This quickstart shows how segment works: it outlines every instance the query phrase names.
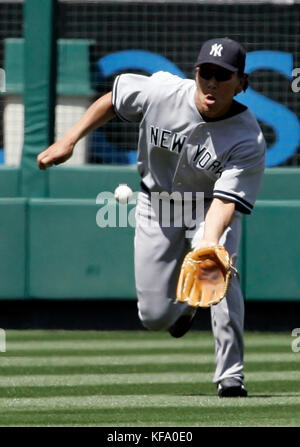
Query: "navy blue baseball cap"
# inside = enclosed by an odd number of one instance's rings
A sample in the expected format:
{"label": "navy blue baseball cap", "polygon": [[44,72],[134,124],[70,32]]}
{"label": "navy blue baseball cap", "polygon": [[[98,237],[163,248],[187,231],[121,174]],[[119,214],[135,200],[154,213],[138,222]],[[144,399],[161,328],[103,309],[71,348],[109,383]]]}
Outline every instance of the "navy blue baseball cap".
{"label": "navy blue baseball cap", "polygon": [[203,64],[207,63],[211,63],[222,67],[233,72],[237,72],[243,73],[245,68],[246,52],[240,43],[229,38],[225,37],[226,38],[219,38],[211,39],[203,43],[195,65],[197,67]]}

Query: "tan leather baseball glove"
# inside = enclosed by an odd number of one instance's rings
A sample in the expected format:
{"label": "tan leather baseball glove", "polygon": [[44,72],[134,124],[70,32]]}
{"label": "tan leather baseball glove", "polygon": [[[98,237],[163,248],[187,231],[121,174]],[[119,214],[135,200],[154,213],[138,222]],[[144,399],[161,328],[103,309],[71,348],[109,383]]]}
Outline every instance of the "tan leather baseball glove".
{"label": "tan leather baseball glove", "polygon": [[220,245],[216,245],[210,247],[192,250],[185,257],[181,269],[177,285],[176,302],[184,302],[193,307],[209,307],[218,303],[223,299],[226,294],[233,274],[237,274],[237,270],[233,267],[232,262],[226,249]]}

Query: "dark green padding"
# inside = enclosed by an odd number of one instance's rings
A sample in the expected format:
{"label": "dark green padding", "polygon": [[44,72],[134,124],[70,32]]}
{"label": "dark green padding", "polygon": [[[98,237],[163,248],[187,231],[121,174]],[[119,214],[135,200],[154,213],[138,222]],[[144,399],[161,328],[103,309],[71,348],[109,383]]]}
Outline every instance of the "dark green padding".
{"label": "dark green padding", "polygon": [[278,168],[267,168],[264,175],[261,189],[258,198],[260,200],[300,200],[300,167],[296,168],[288,167],[286,168],[280,167]]}
{"label": "dark green padding", "polygon": [[139,191],[140,178],[135,165],[122,166],[112,165],[104,165],[100,166],[90,165],[85,165],[78,167],[66,167],[60,166],[49,169],[49,198],[82,198],[95,199],[100,192],[107,191],[114,192],[115,188],[121,183],[129,184],[133,191]]}
{"label": "dark green padding", "polygon": [[24,39],[20,38],[8,38],[4,40],[4,67],[6,75],[6,94],[23,94],[24,86]]}
{"label": "dark green padding", "polygon": [[26,0],[24,11],[25,16],[24,65],[24,143],[22,153],[22,165],[21,188],[22,195],[28,197],[42,197],[46,195],[48,187],[47,178],[37,167],[36,158],[39,152],[50,145],[54,138],[54,129],[56,89],[56,29],[55,20],[57,0],[42,2],[35,0]]}
{"label": "dark green padding", "polygon": [[[93,41],[84,39],[57,39],[57,55],[58,59],[57,68],[57,85],[56,83],[57,94],[67,96],[87,96],[92,95],[96,92],[92,88],[91,72],[90,67],[90,58],[91,48],[94,43]],[[23,94],[24,86],[24,79],[23,75],[24,67],[24,38],[6,38],[4,41],[5,50],[4,55],[4,66],[6,73],[6,92],[12,94]]]}
{"label": "dark green padding", "polygon": [[88,96],[96,94],[92,87],[92,83],[90,65],[90,60],[91,48],[95,41],[84,39],[58,39],[57,42],[58,60],[57,69],[57,94],[67,96]]}
{"label": "dark green padding", "polygon": [[21,299],[25,297],[26,248],[26,199],[18,198],[0,198],[0,251],[1,255],[0,270],[0,298],[5,299]]}
{"label": "dark green padding", "polygon": [[[133,239],[134,231],[132,227],[122,228],[99,228],[96,223],[96,215],[101,206],[96,204],[95,200],[73,200],[30,199],[29,206],[30,234],[29,239],[29,295],[34,298],[74,299],[95,298],[130,298],[135,299],[136,295],[134,281],[133,258]],[[111,207],[119,208],[114,199],[111,202]]]}
{"label": "dark green padding", "polygon": [[20,171],[21,171],[19,167],[13,167],[4,165],[0,165],[0,197],[5,197],[7,198],[20,196]]}
{"label": "dark green padding", "polygon": [[246,219],[246,228],[243,229],[246,233],[244,258],[245,262],[246,282],[246,299],[251,300],[300,300],[299,265],[299,248],[300,236],[299,232],[300,212],[300,200],[292,201],[259,201],[252,215]]}
{"label": "dark green padding", "polygon": [[[29,298],[78,299],[89,298],[98,299],[115,298],[136,299],[133,266],[133,242],[134,230],[131,226],[112,228],[99,228],[96,223],[96,217],[101,207],[95,200],[79,199],[29,199],[26,209],[26,199],[0,199],[0,250],[3,260],[0,269],[0,298]],[[246,300],[299,300],[299,237],[300,201],[258,201],[253,214],[244,218],[244,230],[239,267],[242,275],[242,285]],[[110,203],[110,211],[120,208],[113,199]],[[116,216],[118,223],[118,212]]]}

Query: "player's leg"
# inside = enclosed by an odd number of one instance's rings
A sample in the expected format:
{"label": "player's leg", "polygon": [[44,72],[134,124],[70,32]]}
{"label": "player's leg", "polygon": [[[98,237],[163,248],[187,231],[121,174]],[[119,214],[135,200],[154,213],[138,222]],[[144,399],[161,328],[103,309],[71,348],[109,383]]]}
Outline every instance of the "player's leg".
{"label": "player's leg", "polygon": [[157,216],[152,207],[149,195],[144,193],[139,193],[138,201],[136,211],[136,224],[134,244],[135,248],[135,273],[136,287],[138,299],[138,307],[139,317],[144,326],[152,330],[167,330],[189,307],[182,303],[174,304],[174,300],[176,295],[176,286],[181,264],[188,247],[184,237],[184,229],[179,227],[162,227],[158,221]]}
{"label": "player's leg", "polygon": [[[239,276],[234,276],[225,299],[221,301],[218,305],[212,306],[211,311],[212,330],[215,338],[216,368],[213,382],[218,383],[225,378],[234,377],[243,381],[243,367],[244,345],[243,341],[244,319],[244,302],[240,286]],[[241,232],[241,215],[237,212],[232,222],[220,239],[220,243],[225,246],[231,256],[235,254],[235,262],[236,264],[239,247]]]}
{"label": "player's leg", "polygon": [[[243,380],[243,356],[244,352],[243,337],[244,309],[244,302],[240,287],[239,278],[235,276],[231,283],[227,296],[217,305],[211,307],[211,321],[215,342],[216,366],[214,380],[216,384],[225,378],[233,377],[239,380]],[[236,213],[230,226],[226,229],[220,240],[220,244],[224,245],[231,256],[238,253],[241,231],[241,217],[240,213]],[[202,238],[203,230],[203,222],[199,228],[192,242],[192,246],[195,246],[197,242]]]}
{"label": "player's leg", "polygon": [[212,327],[215,338],[216,366],[214,378],[214,382],[218,383],[225,378],[234,377],[243,380],[243,357],[244,351],[243,338],[244,304],[243,299],[238,279],[234,277],[226,298],[217,305],[211,308],[211,315]]}

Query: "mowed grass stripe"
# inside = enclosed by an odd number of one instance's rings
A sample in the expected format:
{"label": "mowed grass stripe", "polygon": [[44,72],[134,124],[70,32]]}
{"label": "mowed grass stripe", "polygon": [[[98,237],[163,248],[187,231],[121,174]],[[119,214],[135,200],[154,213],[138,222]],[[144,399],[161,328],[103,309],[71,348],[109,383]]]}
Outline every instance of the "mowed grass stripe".
{"label": "mowed grass stripe", "polygon": [[[172,353],[166,354],[151,354],[147,355],[138,353],[129,357],[126,355],[115,356],[111,355],[95,356],[70,356],[66,357],[62,356],[43,356],[37,357],[33,356],[15,357],[7,357],[3,356],[1,359],[0,376],[2,371],[6,366],[17,367],[32,366],[36,367],[43,366],[73,366],[92,365],[90,366],[101,365],[105,366],[112,365],[132,365],[155,364],[195,364],[200,365],[210,363],[214,363],[215,358],[214,354],[198,354],[198,355],[183,353],[177,354]],[[294,362],[300,365],[300,353],[270,353],[250,354],[245,354],[245,362],[249,363],[252,362],[258,363],[273,362]]]}
{"label": "mowed grass stripe", "polygon": [[[24,397],[28,398],[47,397],[80,396],[83,398],[86,396],[116,396],[129,395],[133,396],[164,395],[168,396],[172,395],[189,396],[216,396],[217,392],[216,387],[211,381],[207,382],[187,383],[178,381],[177,383],[123,384],[103,384],[105,385],[47,386],[38,387],[32,386],[23,386],[15,387],[11,386],[0,387],[0,398],[20,399]],[[265,397],[279,397],[284,395],[294,397],[300,393],[294,390],[299,390],[299,380],[289,380],[261,382],[260,381],[250,382],[246,380],[246,384],[250,398],[256,397],[260,398],[262,402]]]}
{"label": "mowed grass stripe", "polygon": [[[43,375],[80,374],[107,374],[154,373],[154,374],[161,373],[196,373],[203,372],[212,373],[214,369],[214,362],[200,363],[158,363],[154,363],[110,365],[85,365],[85,364],[69,366],[48,365],[42,366],[20,366],[16,368],[16,366],[7,366],[1,367],[1,376]],[[252,372],[261,372],[261,374],[272,371],[299,371],[299,363],[295,362],[268,362],[267,364],[262,362],[247,362],[244,369],[245,373]]]}
{"label": "mowed grass stripe", "polygon": [[[195,342],[195,346],[185,347],[184,346],[178,347],[166,348],[157,346],[148,349],[138,348],[131,348],[129,343],[127,349],[108,349],[104,350],[98,349],[75,349],[77,348],[69,349],[55,349],[55,347],[51,350],[35,349],[33,350],[27,349],[7,351],[4,353],[0,353],[0,358],[7,357],[21,357],[30,356],[39,357],[47,355],[49,357],[54,356],[55,357],[59,355],[64,357],[75,356],[99,356],[103,355],[124,356],[146,355],[166,354],[164,355],[185,353],[188,354],[194,354],[195,356],[212,354],[214,351],[214,346],[198,346]],[[246,354],[257,353],[283,353],[292,352],[291,345],[287,343],[286,345],[278,346],[246,346]]]}
{"label": "mowed grass stripe", "polygon": [[[96,350],[107,351],[135,349],[143,350],[160,349],[171,349],[190,348],[194,349],[215,347],[212,336],[204,335],[204,337],[200,331],[198,337],[187,335],[184,339],[172,339],[168,334],[164,334],[163,338],[154,338],[152,332],[148,332],[148,337],[140,339],[137,336],[135,339],[123,337],[122,339],[103,340],[100,330],[98,339],[79,340],[59,339],[55,337],[44,340],[29,340],[24,337],[24,340],[16,341],[11,340],[8,333],[6,339],[6,345],[7,352],[18,351],[73,351]],[[261,334],[254,337],[245,335],[245,344],[247,348],[258,347],[290,347],[294,338],[290,336],[284,335],[271,337]]]}
{"label": "mowed grass stripe", "polygon": [[86,351],[92,350],[111,351],[116,350],[120,351],[129,349],[140,350],[157,349],[155,348],[164,349],[175,349],[189,347],[193,348],[197,347],[212,347],[214,346],[212,341],[206,339],[197,341],[197,345],[195,345],[196,341],[189,340],[185,341],[172,339],[168,340],[154,340],[150,338],[147,340],[130,340],[116,341],[112,340],[109,342],[101,340],[73,341],[54,341],[34,341],[12,342],[7,339],[6,348],[8,352],[17,350],[18,351],[28,350],[31,351],[54,351],[52,350],[62,351],[66,350],[71,351],[82,350],[80,351],[88,350]]}
{"label": "mowed grass stripe", "polygon": [[[179,374],[175,373],[156,373],[112,374],[96,374],[48,375],[0,376],[0,386],[23,386],[27,385],[34,386],[66,386],[85,385],[124,384],[132,384],[145,383],[149,384],[156,383],[174,383],[183,382],[190,383],[207,382],[211,380],[212,373],[206,373],[201,372],[197,373],[183,373]],[[299,380],[299,371],[291,371],[279,372],[275,371],[273,372],[264,372],[264,374],[252,372],[247,373],[247,380],[254,382],[258,381],[279,380],[277,381]]]}
{"label": "mowed grass stripe", "polygon": [[76,409],[60,409],[49,411],[36,410],[16,411],[10,411],[6,414],[1,415],[1,426],[64,426],[81,426],[130,427],[142,426],[149,427],[166,427],[217,426],[221,427],[234,426],[260,426],[264,427],[269,426],[299,426],[298,409],[298,405],[280,406],[266,406],[262,405],[255,407],[229,407],[225,408],[209,407],[199,412],[193,407],[181,407],[179,412],[177,406],[171,407],[144,407],[142,413],[139,407],[125,408],[97,409],[85,409],[81,412]]}
{"label": "mowed grass stripe", "polygon": [[220,399],[216,396],[170,396],[162,395],[148,396],[150,395],[134,396],[129,395],[121,396],[103,396],[95,395],[93,396],[85,396],[84,400],[82,396],[37,398],[26,398],[14,399],[0,398],[0,413],[8,411],[11,408],[15,409],[22,408],[37,408],[49,411],[50,409],[75,408],[83,409],[88,408],[99,408],[103,409],[118,408],[122,407],[127,408],[133,407],[144,408],[157,406],[161,408],[168,407],[196,407],[200,409],[204,407],[232,408],[235,407],[257,407],[263,402],[263,406],[279,406],[298,405],[300,409],[300,395],[290,396],[264,397],[253,397],[250,399]]}
{"label": "mowed grass stripe", "polygon": [[[250,347],[246,336],[245,373],[249,399],[218,400],[216,387],[212,382],[214,367],[213,341],[210,332],[203,336],[203,345],[199,344],[201,333],[192,333],[179,340],[172,340],[168,334],[143,332],[139,335],[131,332],[128,338],[124,332],[105,333],[101,340],[104,349],[98,350],[98,330],[91,334],[59,331],[46,334],[42,331],[40,336],[43,341],[52,343],[52,349],[37,348],[37,342],[32,351],[23,348],[0,354],[0,426],[26,425],[31,426],[140,426],[181,426],[195,425],[216,426],[271,426],[300,425],[299,353],[291,353],[291,342],[295,339],[289,335],[280,333],[278,337],[268,334],[250,334]],[[55,349],[67,340],[69,344],[66,349]],[[21,336],[16,342],[27,345]],[[38,334],[33,330],[35,338],[34,343],[39,341]],[[143,348],[144,340],[148,341],[147,348]],[[77,341],[83,345],[77,350]],[[88,350],[89,339],[93,346]],[[109,335],[112,335],[112,350]],[[23,334],[15,333],[16,337]]]}
{"label": "mowed grass stripe", "polygon": [[1,360],[0,375],[3,367],[8,366],[15,366],[19,367],[24,366],[78,366],[85,364],[86,365],[121,365],[154,364],[152,363],[161,364],[173,363],[182,364],[186,363],[193,364],[202,364],[214,362],[214,354],[200,354],[196,355],[183,353],[179,354],[170,353],[166,354],[151,354],[147,355],[138,353],[129,357],[127,355],[117,356],[110,355],[96,356],[70,356],[66,357],[62,356],[45,356],[37,357],[33,356],[13,357],[2,357]]}
{"label": "mowed grass stripe", "polygon": [[266,406],[262,405],[255,407],[207,407],[198,412],[195,407],[183,406],[179,410],[176,405],[172,407],[146,407],[141,411],[140,407],[126,407],[105,409],[90,409],[86,408],[81,412],[76,408],[72,409],[38,410],[14,411],[10,409],[6,414],[1,415],[0,425],[41,426],[109,426],[113,427],[128,426],[132,427],[139,426],[171,426],[175,427],[182,426],[186,427],[195,426],[299,426],[298,405],[278,406]]}
{"label": "mowed grass stripe", "polygon": [[[129,353],[133,350],[147,351],[150,350],[171,350],[188,349],[197,350],[205,348],[214,348],[214,344],[208,340],[189,340],[184,342],[178,340],[172,339],[158,342],[148,341],[131,341],[111,343],[105,343],[93,340],[93,341],[68,342],[62,341],[53,342],[51,341],[34,342],[30,341],[18,342],[7,342],[6,345],[7,352],[18,351],[70,351],[81,351],[83,354],[85,350],[90,351],[99,351],[103,352],[112,351],[116,351],[123,352],[124,350]],[[246,349],[251,349],[264,348],[262,349],[275,348],[279,350],[282,347],[287,347],[291,348],[292,338],[290,339],[284,339],[280,340],[280,343],[273,343],[270,339],[269,343],[251,342],[252,343],[245,341]]]}
{"label": "mowed grass stripe", "polygon": [[[169,336],[166,332],[162,331],[134,330],[130,331],[126,330],[57,330],[53,329],[47,330],[32,330],[28,329],[20,330],[14,330],[10,329],[6,331],[6,333],[12,341],[23,341],[24,339],[40,341],[41,340],[59,340],[63,339],[68,340],[91,340],[95,339],[110,340],[122,340],[126,338],[127,340],[148,339],[150,332],[152,340],[160,340],[169,338]],[[263,337],[265,339],[278,339],[291,336],[291,332],[275,332],[249,331],[245,331],[245,336],[248,339],[255,339]],[[192,330],[184,337],[193,338],[198,338],[200,334],[202,338],[212,338],[212,331]]]}
{"label": "mowed grass stripe", "polygon": [[[18,341],[22,342],[27,340],[38,341],[47,341],[52,340],[59,341],[63,340],[68,341],[96,340],[107,341],[117,341],[130,340],[134,341],[141,340],[148,340],[150,335],[151,339],[157,341],[171,338],[167,332],[151,332],[147,330],[117,331],[87,330],[77,330],[30,330],[26,329],[24,330],[6,330],[7,337],[11,341]],[[269,332],[245,331],[245,338],[249,341],[260,339],[262,338],[268,342],[277,341],[281,339],[291,337],[291,332]],[[191,330],[184,338],[197,339],[201,336],[201,339],[213,339],[211,331],[205,331]]]}

